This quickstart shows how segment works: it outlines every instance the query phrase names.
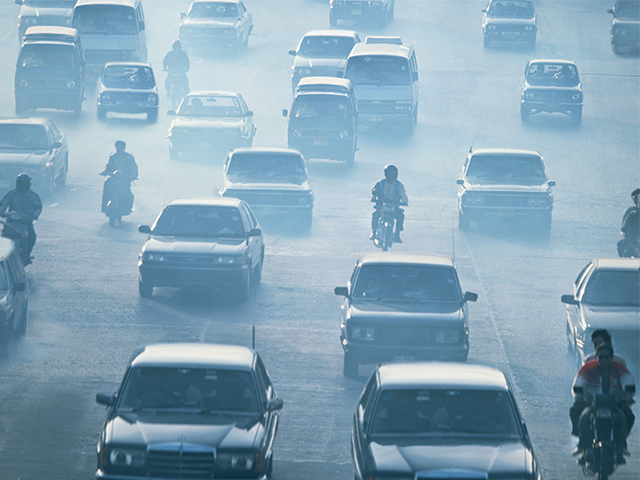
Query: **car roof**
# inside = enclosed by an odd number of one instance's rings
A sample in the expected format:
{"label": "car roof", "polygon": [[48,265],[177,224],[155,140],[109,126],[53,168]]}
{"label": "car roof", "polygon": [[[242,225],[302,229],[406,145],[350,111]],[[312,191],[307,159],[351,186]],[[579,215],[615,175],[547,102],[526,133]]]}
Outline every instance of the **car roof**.
{"label": "car roof", "polygon": [[448,266],[453,267],[453,262],[451,258],[447,256],[433,255],[403,254],[377,252],[363,255],[360,259],[360,264],[410,264],[429,265]]}
{"label": "car roof", "polygon": [[326,77],[310,76],[308,77],[303,77],[299,82],[297,86],[297,91],[328,91],[336,93],[348,93],[352,87],[351,81],[348,79],[333,77]]}
{"label": "car roof", "polygon": [[417,362],[413,363],[401,363],[383,364],[377,367],[380,383],[382,389],[406,388],[434,388],[486,389],[508,391],[509,387],[505,375],[501,370],[488,366],[476,364],[448,362]]}
{"label": "car roof", "polygon": [[252,369],[256,352],[249,347],[233,345],[198,343],[159,343],[147,345],[138,349],[132,360],[132,366],[163,366],[167,367],[176,366],[211,367],[219,367],[241,369]]}
{"label": "car roof", "polygon": [[196,3],[233,3],[238,4],[242,0],[197,0],[193,2],[192,1],[192,5]]}
{"label": "car roof", "polygon": [[364,43],[367,44],[384,44],[401,45],[403,44],[402,40],[400,36],[366,36]]}
{"label": "car roof", "polygon": [[69,37],[75,41],[79,38],[79,32],[74,28],[58,26],[31,26],[26,29],[24,36],[27,37],[40,36],[40,35],[44,36],[63,37],[59,39],[64,41],[65,37]]}
{"label": "car roof", "polygon": [[628,270],[636,270],[640,269],[640,258],[596,258],[592,261],[596,269],[605,269]]}
{"label": "car roof", "polygon": [[383,43],[369,44],[363,43],[359,43],[354,46],[349,55],[349,57],[370,55],[378,55],[397,56],[407,58],[409,58],[412,52],[413,48],[412,46],[405,44],[399,45]]}
{"label": "car roof", "polygon": [[15,249],[15,245],[13,241],[13,240],[7,238],[1,237],[0,238],[0,258],[3,259],[8,257]]}
{"label": "car roof", "polygon": [[576,67],[577,69],[577,65],[572,61],[557,59],[534,59],[536,60],[531,60],[527,63],[529,64],[548,63],[554,64],[571,65]]}
{"label": "car roof", "polygon": [[231,151],[231,155],[252,153],[256,154],[269,155],[279,155],[286,154],[294,156],[301,157],[302,155],[296,150],[286,148],[270,147],[245,147],[243,148],[237,148]]}
{"label": "car roof", "polygon": [[104,65],[105,69],[110,66],[127,66],[144,67],[148,67],[152,69],[151,65],[147,63],[135,62],[109,62]]}
{"label": "car roof", "polygon": [[308,32],[304,34],[303,38],[311,36],[322,36],[343,37],[355,37],[357,34],[357,32],[352,30],[334,30],[326,29],[324,30],[313,30]]}
{"label": "car roof", "polygon": [[136,2],[141,0],[77,0],[75,7],[86,5],[97,5],[106,4],[115,5],[130,6],[134,7]]}
{"label": "car roof", "polygon": [[498,156],[503,155],[507,156],[520,155],[535,156],[542,157],[538,152],[530,150],[513,149],[493,148],[486,148],[484,149],[477,149],[470,152],[468,156]]}
{"label": "car roof", "polygon": [[225,91],[191,91],[190,93],[185,96],[189,96],[187,97],[195,96],[222,96],[237,97],[239,94],[235,92]]}
{"label": "car roof", "polygon": [[244,202],[241,200],[236,198],[230,197],[211,197],[209,198],[181,199],[177,199],[170,202],[167,206],[177,205],[188,206],[221,206],[238,207]]}
{"label": "car roof", "polygon": [[0,119],[0,123],[5,124],[23,124],[40,125],[47,126],[52,122],[48,119],[39,117],[30,117],[28,118],[18,118]]}

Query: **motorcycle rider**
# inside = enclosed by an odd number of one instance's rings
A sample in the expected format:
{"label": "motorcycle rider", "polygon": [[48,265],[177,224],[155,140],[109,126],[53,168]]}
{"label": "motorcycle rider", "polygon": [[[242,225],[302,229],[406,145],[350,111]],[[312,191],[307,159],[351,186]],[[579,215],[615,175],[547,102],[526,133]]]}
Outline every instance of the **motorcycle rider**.
{"label": "motorcycle rider", "polygon": [[629,247],[635,247],[636,251],[640,243],[640,188],[634,190],[631,194],[632,199],[634,203],[634,207],[629,207],[624,213],[622,222],[621,231],[623,238],[617,244],[619,256],[629,256],[628,251]]}
{"label": "motorcycle rider", "polygon": [[27,173],[20,173],[16,179],[16,188],[8,192],[4,197],[0,203],[0,213],[10,212],[15,211],[23,214],[27,217],[24,221],[27,228],[27,250],[23,257],[25,265],[31,264],[31,253],[36,241],[36,234],[33,225],[33,221],[37,220],[42,211],[42,203],[38,194],[31,190],[32,179]]}
{"label": "motorcycle rider", "polygon": [[182,49],[182,44],[180,40],[175,40],[172,45],[172,50],[167,53],[163,60],[163,70],[168,71],[167,78],[165,82],[165,86],[167,93],[167,98],[170,98],[171,86],[174,78],[184,75],[183,81],[186,81],[186,86],[188,91],[188,80],[185,74],[190,70],[190,62],[187,54]]}
{"label": "motorcycle rider", "polygon": [[377,226],[382,213],[381,209],[384,202],[390,202],[396,205],[394,216],[396,223],[394,243],[402,243],[399,233],[403,230],[404,216],[404,210],[398,207],[402,205],[408,206],[408,200],[404,186],[401,182],[397,180],[398,174],[398,170],[395,165],[389,164],[384,169],[384,173],[385,179],[378,181],[372,189],[371,202],[375,202],[371,225],[372,231],[370,238],[372,241],[375,237]]}
{"label": "motorcycle rider", "polygon": [[[116,152],[111,154],[107,163],[100,175],[105,176],[112,176],[116,171],[120,172],[119,179],[128,189],[131,207],[133,203],[133,195],[131,192],[131,182],[138,179],[138,166],[133,156],[125,151],[126,147],[126,142],[119,140],[115,142]],[[102,205],[102,212],[106,213],[106,208],[110,198],[109,192],[103,188]]]}
{"label": "motorcycle rider", "polygon": [[[635,383],[633,377],[627,368],[621,363],[613,360],[613,347],[606,343],[599,346],[596,352],[597,359],[585,363],[579,370],[573,382],[573,388],[579,387],[587,394],[591,395],[602,394],[612,394],[629,405],[633,404],[633,395],[635,391]],[[594,433],[592,429],[591,416],[593,412],[588,404],[581,412],[578,423],[579,442],[573,454],[579,454],[581,463],[588,461],[593,454],[591,447]],[[617,458],[618,464],[627,463],[623,455],[628,454],[626,438],[630,434],[626,416],[621,409],[616,408],[613,413],[613,434],[617,449]],[[585,402],[584,396],[574,392],[574,405]]]}

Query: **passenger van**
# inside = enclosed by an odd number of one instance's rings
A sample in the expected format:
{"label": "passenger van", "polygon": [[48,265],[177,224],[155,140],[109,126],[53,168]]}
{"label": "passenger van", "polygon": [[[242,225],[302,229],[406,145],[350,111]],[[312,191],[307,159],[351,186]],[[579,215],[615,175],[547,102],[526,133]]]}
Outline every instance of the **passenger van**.
{"label": "passenger van", "polygon": [[74,8],[72,27],[77,29],[83,41],[87,62],[93,64],[102,64],[112,61],[133,61],[146,62],[147,54],[145,24],[142,4],[142,0],[78,0]]}
{"label": "passenger van", "polygon": [[305,77],[299,81],[290,111],[283,110],[283,116],[288,117],[289,122],[288,133],[288,145],[290,149],[298,150],[306,159],[315,158],[341,160],[350,164],[354,161],[357,148],[357,137],[358,111],[354,91],[350,81],[346,79],[329,77]]}
{"label": "passenger van", "polygon": [[19,253],[13,241],[7,238],[0,237],[0,356],[8,355],[15,340],[25,335],[27,328],[28,292],[26,273]]}
{"label": "passenger van", "polygon": [[418,69],[413,46],[402,43],[399,37],[375,37],[370,40],[366,39],[364,43],[356,44],[348,56],[344,76],[351,81],[355,92],[360,120],[371,122],[394,121],[406,122],[412,127],[417,122],[418,104]]}
{"label": "passenger van", "polygon": [[39,108],[52,108],[72,111],[79,116],[84,98],[84,83],[85,60],[81,41],[77,30],[68,27],[36,26],[26,30],[16,64],[15,83],[15,110],[17,115],[21,115],[25,110]]}

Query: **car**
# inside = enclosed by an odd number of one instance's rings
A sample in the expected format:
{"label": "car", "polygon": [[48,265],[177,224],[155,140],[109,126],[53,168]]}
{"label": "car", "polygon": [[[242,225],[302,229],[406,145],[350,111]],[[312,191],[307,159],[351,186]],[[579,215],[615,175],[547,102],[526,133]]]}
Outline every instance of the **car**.
{"label": "car", "polygon": [[104,65],[98,82],[97,93],[97,117],[99,121],[105,121],[108,112],[112,112],[128,114],[146,114],[149,123],[157,123],[159,103],[158,91],[152,68],[149,64],[133,62],[116,63],[112,62]]}
{"label": "car", "polygon": [[542,156],[534,151],[511,149],[477,149],[469,152],[460,176],[457,180],[458,187],[458,224],[460,229],[466,230],[471,227],[471,221],[481,222],[514,221],[539,227],[542,232],[548,233],[551,229],[554,198],[550,189],[557,183],[548,179]]}
{"label": "car", "polygon": [[300,79],[305,77],[314,76],[343,77],[347,56],[355,44],[360,43],[360,39],[356,31],[349,30],[314,30],[305,34],[295,50],[289,50],[289,55],[295,56],[291,70],[292,89],[294,93]]}
{"label": "car", "polygon": [[9,355],[16,340],[26,335],[28,320],[28,285],[23,263],[19,252],[13,240],[0,236],[0,357]]}
{"label": "car", "polygon": [[56,126],[51,120],[38,118],[26,118],[24,119],[0,119],[0,193],[4,194],[15,187],[16,177],[21,173],[28,173],[32,178],[34,190],[43,195],[48,196],[52,194],[55,186],[63,186],[66,182],[69,163],[68,157],[69,153],[67,138]]}
{"label": "car", "polygon": [[212,46],[243,48],[248,48],[249,37],[253,28],[253,21],[252,16],[247,10],[243,2],[238,0],[206,1],[196,1],[192,3],[187,13],[180,13],[181,22],[179,29],[179,37],[185,48],[206,48]]}
{"label": "car", "polygon": [[330,0],[330,5],[329,20],[331,26],[336,26],[339,20],[349,20],[373,22],[385,27],[394,17],[395,0]]}
{"label": "car", "polygon": [[571,294],[562,295],[561,300],[566,306],[566,332],[568,352],[574,356],[576,368],[580,367],[587,355],[593,352],[591,334],[594,329],[605,328],[611,334],[614,351],[626,359],[630,367],[637,372],[640,340],[640,258],[595,258],[582,269],[574,282]]}
{"label": "car", "polygon": [[529,0],[489,0],[487,7],[482,10],[482,26],[484,42],[484,47],[489,47],[493,41],[503,44],[509,44],[520,43],[534,49],[536,44],[537,20],[533,2]]}
{"label": "car", "polygon": [[160,343],[139,347],[130,359],[120,386],[115,394],[100,393],[96,395],[96,403],[107,406],[107,415],[97,447],[98,466],[95,478],[102,480],[137,480],[141,478],[186,479],[224,478],[268,480],[273,467],[273,449],[283,402],[278,396],[262,360],[256,351],[244,346],[198,343]]}
{"label": "car", "polygon": [[375,369],[365,387],[357,404],[352,423],[351,448],[356,480],[375,479],[406,480],[449,479],[514,479],[541,480],[541,475],[535,453],[524,421],[516,404],[513,386],[502,371],[489,366],[473,364],[428,362],[382,364]]}
{"label": "car", "polygon": [[175,159],[179,158],[180,153],[186,151],[213,150],[226,152],[235,148],[251,146],[257,127],[253,119],[253,112],[249,110],[244,99],[241,94],[226,92],[196,92],[186,95],[177,110],[168,110],[168,115],[175,116],[171,123],[167,137],[170,143],[170,158]]}
{"label": "car", "polygon": [[364,255],[358,259],[347,286],[334,288],[334,294],[343,297],[340,339],[344,354],[343,374],[349,378],[359,378],[359,365],[391,361],[416,360],[451,360],[466,361],[469,351],[468,313],[467,302],[476,302],[478,295],[471,292],[462,292],[455,267],[450,257],[425,255],[393,254],[384,252]]}
{"label": "car", "polygon": [[66,27],[70,26],[74,6],[77,0],[15,0],[16,4],[21,6],[18,18],[18,39],[20,43],[24,34],[29,27],[34,26],[59,26]]}
{"label": "car", "polygon": [[583,105],[583,91],[577,67],[574,62],[562,60],[532,60],[527,63],[522,81],[520,110],[522,122],[528,122],[532,114],[547,112],[554,113],[562,113],[571,116],[576,125],[581,124]]}
{"label": "car", "polygon": [[230,152],[225,161],[223,169],[223,185],[219,192],[220,196],[239,198],[247,202],[256,215],[274,220],[279,223],[292,223],[304,230],[310,230],[312,225],[312,215],[314,199],[313,193],[309,185],[305,159],[298,151],[281,148],[240,148]]}
{"label": "car", "polygon": [[231,198],[211,198],[174,200],[164,207],[153,226],[139,225],[139,231],[149,235],[139,255],[138,265],[139,273],[139,292],[142,297],[151,298],[155,286],[212,289],[224,289],[244,300],[249,297],[252,287],[261,281],[265,250],[261,228],[246,203],[240,200]]}
{"label": "car", "polygon": [[610,33],[612,50],[616,53],[639,51],[640,47],[640,0],[616,0],[614,7],[606,11],[612,15]]}

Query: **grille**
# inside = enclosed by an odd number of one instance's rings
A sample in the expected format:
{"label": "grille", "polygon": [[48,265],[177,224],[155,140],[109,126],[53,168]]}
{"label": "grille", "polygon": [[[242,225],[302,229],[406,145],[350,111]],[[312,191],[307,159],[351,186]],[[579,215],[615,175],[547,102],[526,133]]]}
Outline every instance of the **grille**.
{"label": "grille", "polygon": [[340,131],[329,129],[300,129],[301,136],[306,137],[310,137],[318,139],[332,139],[339,138]]}
{"label": "grille", "polygon": [[[460,330],[455,328],[446,328],[432,327],[426,328],[422,326],[415,328],[404,328],[396,325],[390,326],[383,326],[375,325],[375,344],[386,346],[413,347],[426,347],[438,345],[448,345],[459,344],[464,335],[459,334]],[[444,332],[445,338],[455,338],[457,333],[458,342],[452,342],[436,343],[436,331]]]}
{"label": "grille", "polygon": [[215,467],[215,451],[213,448],[199,445],[178,443],[174,444],[167,444],[153,445],[148,448],[148,470],[149,476],[159,478],[186,479],[200,479],[213,478]]}
{"label": "grille", "polygon": [[311,71],[311,75],[314,76],[335,76],[336,74],[336,68],[328,67],[314,67],[310,69]]}
{"label": "grille", "polygon": [[510,34],[520,34],[525,32],[525,27],[523,26],[511,25],[499,25],[501,26],[496,26],[496,30],[501,33]]}
{"label": "grille", "polygon": [[493,207],[519,207],[524,208],[529,207],[528,201],[528,197],[522,196],[496,195],[489,195],[483,196],[484,202],[484,206]]}
{"label": "grille", "polygon": [[67,79],[57,79],[39,78],[27,79],[29,87],[60,87],[67,88]]}

